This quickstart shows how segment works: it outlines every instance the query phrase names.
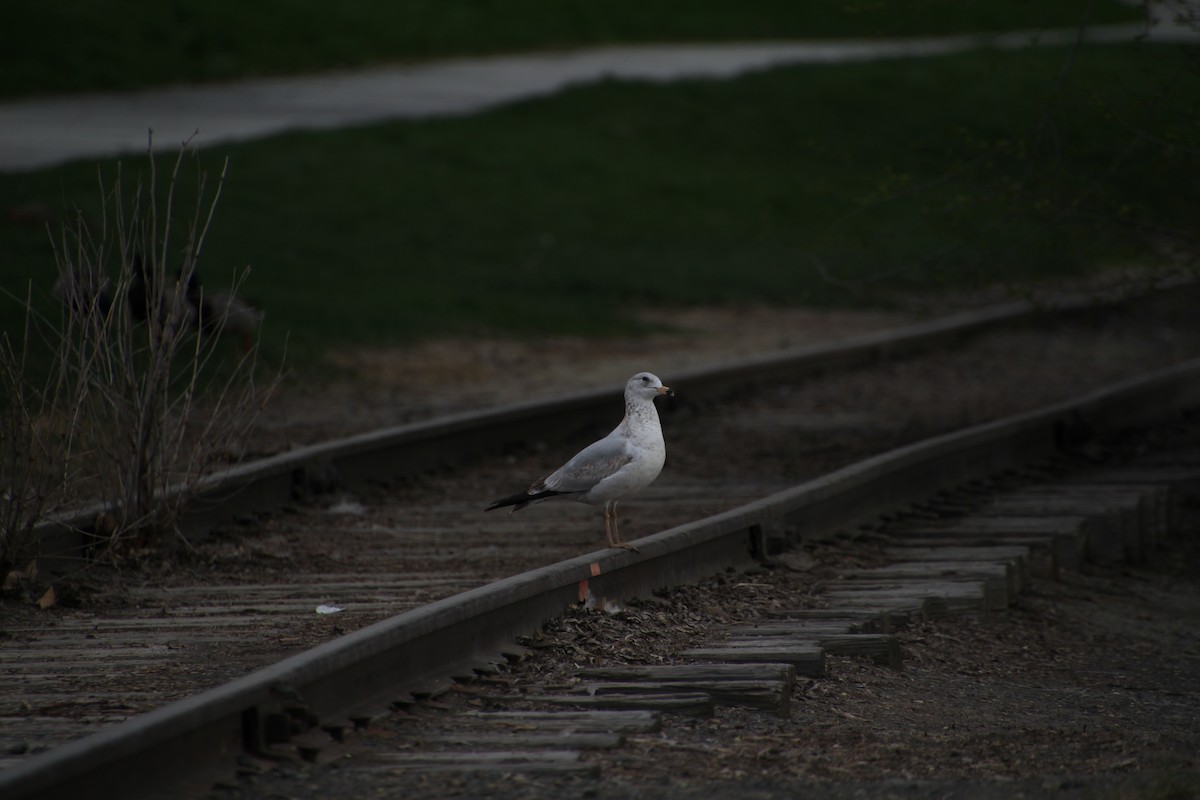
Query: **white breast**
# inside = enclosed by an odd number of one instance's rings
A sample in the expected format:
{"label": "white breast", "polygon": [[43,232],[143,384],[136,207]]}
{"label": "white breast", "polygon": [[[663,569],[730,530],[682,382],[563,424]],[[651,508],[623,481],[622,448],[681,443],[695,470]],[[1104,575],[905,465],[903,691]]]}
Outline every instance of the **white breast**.
{"label": "white breast", "polygon": [[630,461],[623,467],[597,484],[592,489],[578,497],[579,501],[594,504],[603,504],[643,489],[655,480],[662,470],[665,460],[666,449],[657,412],[652,402],[631,405],[627,410],[626,417],[612,435],[623,438]]}

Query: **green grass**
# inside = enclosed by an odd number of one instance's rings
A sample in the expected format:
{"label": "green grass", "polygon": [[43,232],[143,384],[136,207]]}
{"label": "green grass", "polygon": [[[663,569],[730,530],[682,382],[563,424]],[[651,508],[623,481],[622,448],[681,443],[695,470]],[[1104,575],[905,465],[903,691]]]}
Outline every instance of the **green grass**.
{"label": "green grass", "polygon": [[[614,332],[639,309],[653,305],[761,302],[825,304],[884,302],[894,292],[1070,274],[1144,255],[1168,239],[1195,247],[1195,220],[1200,218],[1200,84],[1195,51],[1147,45],[1082,49],[1059,84],[1069,50],[1051,48],[869,64],[784,69],[728,81],[665,85],[607,82],[465,118],[389,124],[331,133],[296,134],[203,152],[200,161],[215,172],[228,156],[229,176],[202,264],[208,286],[219,285],[228,268],[249,264],[254,269],[244,292],[266,306],[268,346],[277,352],[287,331],[300,364],[341,343],[382,343],[426,336]],[[0,175],[0,198],[59,207],[64,197],[96,216],[96,165],[74,165],[27,175]],[[44,230],[0,223],[0,285],[13,288],[35,274],[45,290],[53,278]],[[11,328],[13,304],[0,302],[0,319]]]}
{"label": "green grass", "polygon": [[634,0],[345,0],[334,3],[306,0],[180,2],[176,0],[122,0],[116,4],[82,0],[60,0],[54,3],[15,3],[5,10],[5,53],[0,62],[0,96],[26,95],[48,91],[78,91],[231,79],[253,75],[292,73],[399,60],[623,42],[897,36],[1073,26],[1087,19],[1092,23],[1140,21],[1142,10],[1111,0],[997,0],[967,3],[937,0],[678,0],[647,3]]}

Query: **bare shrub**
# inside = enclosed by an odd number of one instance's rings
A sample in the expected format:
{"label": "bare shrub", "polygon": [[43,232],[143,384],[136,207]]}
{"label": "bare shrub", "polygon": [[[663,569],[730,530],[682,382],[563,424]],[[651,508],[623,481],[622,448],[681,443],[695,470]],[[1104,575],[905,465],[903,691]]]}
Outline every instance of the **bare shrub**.
{"label": "bare shrub", "polygon": [[[31,466],[19,479],[41,488],[23,490],[29,497],[17,519],[5,518],[0,547],[26,539],[32,522],[69,499],[76,507],[99,501],[107,508],[96,531],[103,554],[111,555],[123,545],[150,545],[176,530],[181,514],[203,478],[240,457],[252,425],[279,377],[258,381],[257,314],[236,297],[246,272],[234,278],[227,292],[206,292],[199,281],[198,264],[225,178],[224,169],[212,189],[192,149],[185,143],[162,185],[151,147],[148,173],[128,193],[121,167],[108,183],[101,177],[101,219],[88,225],[80,213],[53,238],[58,277],[55,292],[61,302],[61,323],[49,332],[50,367],[46,390],[32,391],[29,366],[11,346],[4,362],[5,379],[25,386],[22,417],[51,420],[55,435],[38,437],[35,424],[13,421],[2,458]],[[181,202],[185,176],[195,180],[194,195]],[[239,333],[247,345],[238,353],[225,334]]]}
{"label": "bare shrub", "polygon": [[25,295],[26,323],[18,348],[6,334],[0,337],[0,575],[6,575],[31,544],[34,526],[44,517],[55,513],[63,507],[71,481],[69,470],[73,443],[57,423],[61,411],[73,405],[64,395],[68,385],[61,371],[36,369],[30,347],[33,318],[31,311],[31,286]]}

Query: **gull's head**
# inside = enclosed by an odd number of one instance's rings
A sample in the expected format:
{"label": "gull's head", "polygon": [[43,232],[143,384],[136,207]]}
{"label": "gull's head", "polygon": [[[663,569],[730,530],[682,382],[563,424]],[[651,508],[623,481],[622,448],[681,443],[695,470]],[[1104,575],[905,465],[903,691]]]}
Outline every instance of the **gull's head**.
{"label": "gull's head", "polygon": [[641,372],[630,378],[626,385],[625,393],[627,397],[645,398],[650,400],[659,395],[673,396],[673,390],[663,384],[661,380],[653,374],[648,372]]}

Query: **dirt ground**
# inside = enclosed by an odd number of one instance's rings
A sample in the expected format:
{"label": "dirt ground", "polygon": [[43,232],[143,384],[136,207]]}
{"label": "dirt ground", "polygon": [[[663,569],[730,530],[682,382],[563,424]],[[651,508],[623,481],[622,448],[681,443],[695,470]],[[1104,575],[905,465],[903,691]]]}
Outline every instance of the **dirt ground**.
{"label": "dirt ground", "polygon": [[642,319],[664,330],[644,336],[598,340],[574,337],[552,337],[534,340],[438,340],[394,347],[339,350],[328,357],[342,372],[341,378],[317,385],[285,381],[264,415],[250,452],[256,456],[370,430],[456,412],[556,396],[602,387],[621,386],[630,375],[643,370],[658,371],[665,380],[671,372],[809,344],[831,342],[901,326],[930,316],[928,311],[857,311],[759,307],[735,309],[712,308],[647,312]]}
{"label": "dirt ground", "polygon": [[[649,369],[670,383],[674,372],[810,345],[831,343],[996,304],[1026,299],[1042,310],[1037,319],[1053,324],[1055,309],[1065,297],[1136,297],[1165,279],[1178,280],[1182,275],[1115,271],[1076,282],[1063,282],[1017,292],[999,285],[966,293],[911,296],[889,310],[816,309],[801,307],[716,307],[646,310],[638,316],[659,332],[599,340],[565,336],[510,340],[445,339],[388,347],[340,349],[327,354],[341,376],[319,383],[289,379],[280,386],[260,420],[247,457],[257,457],[343,436],[456,412],[621,385],[633,373]],[[1180,350],[1176,334],[1178,310],[1165,305],[1163,325],[1144,327],[1147,340],[1160,340],[1165,351]],[[1099,354],[1108,343],[1129,350],[1120,326],[1110,324],[1093,347]],[[1026,358],[1026,352],[1014,351],[1014,362]],[[1056,355],[1053,349],[1041,355],[1048,360]],[[1181,290],[1195,295],[1195,287]],[[972,390],[970,379],[962,387]]]}

